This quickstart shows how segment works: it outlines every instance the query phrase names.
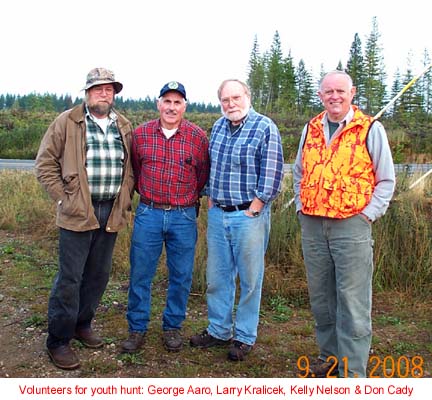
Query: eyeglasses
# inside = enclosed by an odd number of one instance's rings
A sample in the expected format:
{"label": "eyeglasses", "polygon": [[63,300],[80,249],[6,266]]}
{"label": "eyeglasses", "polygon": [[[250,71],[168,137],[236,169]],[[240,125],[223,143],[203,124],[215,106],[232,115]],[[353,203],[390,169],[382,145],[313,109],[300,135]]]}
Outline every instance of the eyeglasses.
{"label": "eyeglasses", "polygon": [[220,98],[221,103],[223,106],[227,106],[232,102],[237,105],[243,100],[243,96],[241,95],[234,95],[236,96]]}
{"label": "eyeglasses", "polygon": [[108,95],[113,95],[114,93],[114,88],[111,86],[96,86],[92,88],[93,92],[99,95],[100,95],[104,92]]}

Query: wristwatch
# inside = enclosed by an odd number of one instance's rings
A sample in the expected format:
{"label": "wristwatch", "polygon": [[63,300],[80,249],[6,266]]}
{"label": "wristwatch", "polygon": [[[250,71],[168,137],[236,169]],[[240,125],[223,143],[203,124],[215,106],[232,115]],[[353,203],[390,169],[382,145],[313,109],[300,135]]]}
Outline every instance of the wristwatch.
{"label": "wristwatch", "polygon": [[254,217],[258,217],[260,215],[260,211],[253,210],[249,209],[249,211],[252,215]]}

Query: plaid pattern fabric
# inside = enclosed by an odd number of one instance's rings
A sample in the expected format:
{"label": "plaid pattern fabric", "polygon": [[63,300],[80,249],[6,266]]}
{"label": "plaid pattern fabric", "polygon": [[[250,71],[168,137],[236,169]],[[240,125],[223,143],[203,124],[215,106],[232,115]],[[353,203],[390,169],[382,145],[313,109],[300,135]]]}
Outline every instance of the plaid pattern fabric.
{"label": "plaid pattern fabric", "polygon": [[186,120],[182,120],[176,133],[169,139],[164,136],[159,119],[146,122],[135,129],[132,140],[132,163],[140,195],[149,200],[157,203],[181,206],[191,205],[195,203],[208,178],[209,169],[208,140],[205,133],[201,128]]}
{"label": "plaid pattern fabric", "polygon": [[281,190],[283,175],[283,157],[281,139],[278,129],[272,120],[250,109],[247,117],[235,132],[231,134],[229,122],[225,117],[221,117],[213,126],[210,141],[210,156],[211,160],[209,186],[207,192],[212,199],[224,205],[238,205],[250,201],[257,197],[266,203],[274,200]]}
{"label": "plaid pattern fabric", "polygon": [[96,122],[92,118],[89,112],[86,113],[86,148],[87,154],[86,167],[91,195],[93,200],[101,201],[113,199],[119,192],[122,180],[124,156],[124,152],[122,139],[117,127],[116,121],[117,117],[112,111],[109,117],[110,120],[105,134]]}

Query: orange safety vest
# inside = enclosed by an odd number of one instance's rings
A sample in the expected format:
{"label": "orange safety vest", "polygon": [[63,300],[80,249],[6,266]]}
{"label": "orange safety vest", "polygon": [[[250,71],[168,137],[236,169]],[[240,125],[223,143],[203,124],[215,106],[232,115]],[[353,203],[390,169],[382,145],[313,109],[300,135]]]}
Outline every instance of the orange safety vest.
{"label": "orange safety vest", "polygon": [[309,122],[302,154],[303,174],[300,187],[300,197],[302,204],[302,213],[309,215],[336,218],[346,218],[360,213],[367,205],[371,199],[375,184],[375,178],[372,161],[366,145],[367,136],[374,119],[362,113],[357,107],[353,105],[354,111],[354,116],[352,120],[333,140],[328,147],[326,143],[322,121],[325,111],[314,118]]}

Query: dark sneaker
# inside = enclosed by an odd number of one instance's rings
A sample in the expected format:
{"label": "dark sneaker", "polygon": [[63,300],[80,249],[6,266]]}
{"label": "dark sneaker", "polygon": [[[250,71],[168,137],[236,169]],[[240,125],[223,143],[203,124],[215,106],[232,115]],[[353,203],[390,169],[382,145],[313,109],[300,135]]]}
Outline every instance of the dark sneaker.
{"label": "dark sneaker", "polygon": [[125,353],[133,353],[137,351],[141,348],[144,343],[145,335],[145,333],[141,332],[130,332],[129,335],[128,339],[122,342],[121,347],[122,345],[122,351]]}
{"label": "dark sneaker", "polygon": [[308,375],[305,377],[310,378],[325,378],[329,377],[338,376],[339,374],[337,363],[335,366],[335,362],[329,362],[319,359],[317,361],[313,362],[310,366]]}
{"label": "dark sneaker", "polygon": [[232,361],[243,361],[246,355],[252,350],[253,346],[241,342],[237,340],[234,340],[230,348],[228,355],[228,359]]}
{"label": "dark sneaker", "polygon": [[216,338],[209,334],[207,330],[205,330],[200,334],[195,335],[190,338],[190,346],[194,347],[203,348],[207,348],[217,346],[224,346],[229,344],[231,340],[224,340]]}
{"label": "dark sneaker", "polygon": [[90,327],[86,327],[88,328],[77,328],[75,334],[75,339],[79,340],[83,345],[89,348],[99,348],[103,346],[103,342],[102,338],[97,335]]}
{"label": "dark sneaker", "polygon": [[183,339],[179,330],[167,330],[163,332],[163,339],[164,345],[168,351],[180,351],[183,345]]}
{"label": "dark sneaker", "polygon": [[56,367],[67,370],[71,370],[79,368],[80,364],[79,360],[75,352],[71,349],[69,345],[64,345],[54,348],[48,348],[47,351],[49,356]]}

